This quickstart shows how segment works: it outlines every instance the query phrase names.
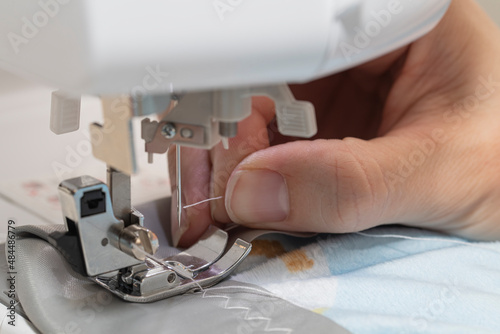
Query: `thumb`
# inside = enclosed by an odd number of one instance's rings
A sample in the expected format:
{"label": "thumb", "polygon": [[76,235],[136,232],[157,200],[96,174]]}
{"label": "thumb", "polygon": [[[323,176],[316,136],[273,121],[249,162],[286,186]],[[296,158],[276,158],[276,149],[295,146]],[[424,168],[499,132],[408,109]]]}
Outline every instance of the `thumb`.
{"label": "thumb", "polygon": [[381,224],[395,222],[405,218],[399,207],[409,207],[402,202],[400,194],[404,194],[408,183],[390,179],[385,171],[398,170],[398,160],[394,158],[411,149],[411,142],[394,138],[388,139],[384,137],[368,141],[352,138],[341,140],[298,141],[271,147],[254,153],[241,162],[233,172],[228,182],[225,199],[226,210],[233,222],[251,227],[284,230],[341,233],[363,230]]}

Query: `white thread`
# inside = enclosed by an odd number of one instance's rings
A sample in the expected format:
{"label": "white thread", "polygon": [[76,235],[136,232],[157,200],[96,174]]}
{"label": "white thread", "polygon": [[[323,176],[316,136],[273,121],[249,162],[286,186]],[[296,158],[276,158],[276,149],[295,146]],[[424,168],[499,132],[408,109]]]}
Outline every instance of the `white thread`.
{"label": "white thread", "polygon": [[202,204],[206,202],[212,201],[220,199],[221,199],[225,196],[220,196],[218,197],[206,199],[196,203],[184,206],[183,205],[183,209],[184,209],[196,206]]}
{"label": "white thread", "polygon": [[201,297],[205,299],[208,298],[222,298],[226,300],[223,307],[228,310],[237,309],[246,311],[244,315],[244,320],[250,321],[255,320],[262,320],[266,321],[266,326],[264,329],[265,332],[285,332],[289,334],[294,331],[290,328],[269,328],[271,324],[272,319],[267,317],[259,316],[254,316],[250,317],[250,313],[251,309],[249,307],[239,306],[229,306],[229,302],[232,298],[230,296],[218,294],[210,296],[211,295],[207,296],[206,293],[212,290],[229,289],[245,289],[255,291],[262,295],[265,295],[277,298],[279,298],[271,294],[261,290],[249,287],[243,286],[230,286],[228,287],[213,287],[205,290]]}
{"label": "white thread", "polygon": [[205,293],[207,291],[193,278],[189,277],[188,279],[189,279],[199,288],[201,292]]}
{"label": "white thread", "polygon": [[500,254],[500,251],[498,251],[488,247],[481,246],[471,242],[462,241],[439,238],[425,238],[413,237],[401,235],[388,234],[384,235],[377,235],[360,232],[356,232],[356,234],[367,237],[378,238],[396,238],[410,240],[422,241],[441,242],[445,242],[477,248],[494,252],[495,253]]}

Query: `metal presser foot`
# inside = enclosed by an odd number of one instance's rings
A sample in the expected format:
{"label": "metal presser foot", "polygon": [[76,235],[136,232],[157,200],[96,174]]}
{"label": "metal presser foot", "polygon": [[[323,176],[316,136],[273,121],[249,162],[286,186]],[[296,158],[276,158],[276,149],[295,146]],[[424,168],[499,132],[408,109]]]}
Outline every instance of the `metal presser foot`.
{"label": "metal presser foot", "polygon": [[[114,194],[112,202],[109,186],[90,176],[84,176],[62,182],[59,187],[61,202],[68,232],[53,235],[55,245],[75,270],[125,300],[133,302],[151,302],[213,285],[228,276],[245,258],[251,250],[251,243],[240,238],[236,232],[233,237],[227,232],[212,226],[195,245],[183,252],[165,259],[157,259],[153,256],[159,245],[155,234],[143,226],[143,217],[139,212],[122,210],[122,220],[116,217],[117,208],[126,208],[129,197],[123,196],[129,186],[129,180],[121,173],[111,170],[109,176]],[[126,190],[116,194],[117,189]]]}

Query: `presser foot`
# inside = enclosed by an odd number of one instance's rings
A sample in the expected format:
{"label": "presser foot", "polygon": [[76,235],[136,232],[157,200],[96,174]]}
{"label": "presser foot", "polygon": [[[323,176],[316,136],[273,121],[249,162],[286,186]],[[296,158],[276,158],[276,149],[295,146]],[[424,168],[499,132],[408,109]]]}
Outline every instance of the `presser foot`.
{"label": "presser foot", "polygon": [[110,191],[107,185],[88,175],[62,182],[59,187],[59,191],[67,232],[52,235],[55,247],[59,250],[73,269],[126,301],[143,303],[151,302],[192,291],[200,290],[215,284],[229,275],[245,258],[251,250],[251,243],[237,233],[224,231],[212,225],[197,243],[188,249],[176,255],[163,259],[158,259],[154,255],[159,246],[155,234],[143,226],[143,216],[135,210],[131,210],[128,223],[123,219],[116,218]]}
{"label": "presser foot", "polygon": [[155,301],[177,295],[204,289],[214,285],[229,275],[246,257],[251,249],[251,243],[238,239],[228,245],[228,233],[212,226],[198,242],[187,250],[179,254],[163,259],[146,258],[144,263],[119,270],[116,274],[95,276],[90,279],[126,301],[145,303]]}

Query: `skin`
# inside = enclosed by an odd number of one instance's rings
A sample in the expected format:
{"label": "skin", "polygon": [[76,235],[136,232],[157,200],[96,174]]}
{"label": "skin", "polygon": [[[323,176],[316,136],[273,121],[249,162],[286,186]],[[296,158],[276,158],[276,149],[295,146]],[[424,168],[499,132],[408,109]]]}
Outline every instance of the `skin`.
{"label": "skin", "polygon": [[[273,128],[274,103],[263,97],[253,97],[252,115],[240,123],[238,136],[230,140],[230,148],[227,152],[219,145],[210,151],[182,148],[184,203],[193,203],[207,198],[220,196],[224,198],[185,211],[182,227],[172,225],[174,241],[184,247],[194,243],[210,224],[232,222],[257,228],[314,232],[345,233],[359,231],[380,225],[397,223],[436,230],[473,239],[500,240],[500,30],[473,0],[454,0],[444,18],[434,30],[412,44],[362,66],[307,84],[290,86],[297,100],[311,101],[315,105],[318,123],[318,135],[310,141],[281,137]],[[276,221],[246,221],[238,215],[240,202],[234,200],[238,175],[252,171],[271,171],[284,178],[288,195],[283,199],[290,210]],[[169,164],[174,167],[174,152],[169,152]],[[251,211],[254,200],[245,203]]]}

